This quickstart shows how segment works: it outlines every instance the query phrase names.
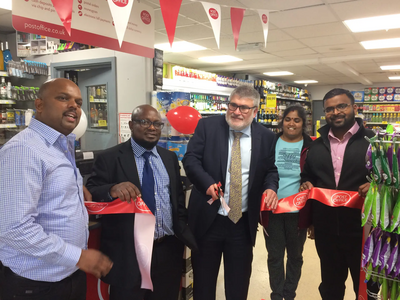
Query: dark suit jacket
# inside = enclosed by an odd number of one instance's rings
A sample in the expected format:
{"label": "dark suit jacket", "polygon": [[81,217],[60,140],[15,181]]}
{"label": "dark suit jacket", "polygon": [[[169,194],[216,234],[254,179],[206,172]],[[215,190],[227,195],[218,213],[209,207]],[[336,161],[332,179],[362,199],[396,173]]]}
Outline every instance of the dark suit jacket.
{"label": "dark suit jacket", "polygon": [[[110,284],[131,288],[136,285],[140,285],[141,277],[135,253],[133,224],[135,216],[134,214],[111,214],[102,216],[101,246],[100,250],[111,258],[114,264],[110,272],[103,280]],[[86,185],[89,191],[92,193],[93,201],[109,202],[109,192],[112,186],[119,183],[128,181],[131,182],[140,189],[140,182],[130,140],[102,152],[97,156],[94,164],[93,171]],[[165,166],[169,176],[170,182],[170,196],[172,208],[174,233],[179,239],[191,248],[197,248],[194,238],[187,224],[187,212],[185,206],[185,199],[180,178],[180,174],[178,162],[176,154],[163,148],[157,147],[157,150]]]}
{"label": "dark suit jacket", "polygon": [[[183,162],[187,176],[194,186],[191,193],[188,211],[188,219],[190,227],[197,238],[201,238],[206,232],[213,222],[218,212],[220,205],[220,201],[214,201],[211,206],[207,202],[211,197],[205,194],[207,190],[212,184],[221,182],[223,189],[226,181],[227,159],[228,155],[229,127],[224,116],[218,116],[200,120],[193,136],[189,142],[187,151],[183,159]],[[275,135],[269,130],[256,122],[252,122],[251,127],[252,147],[249,179],[248,200],[249,230],[253,244],[255,243],[257,225],[259,218],[261,198],[263,191],[267,189],[277,190],[279,178],[275,164],[275,150],[274,143]]]}

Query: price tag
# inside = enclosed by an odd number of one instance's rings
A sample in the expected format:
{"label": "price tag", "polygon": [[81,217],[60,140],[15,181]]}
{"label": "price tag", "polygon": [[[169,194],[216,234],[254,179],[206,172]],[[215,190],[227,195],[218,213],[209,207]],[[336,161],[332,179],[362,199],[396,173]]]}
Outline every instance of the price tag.
{"label": "price tag", "polygon": [[272,108],[276,107],[276,94],[268,94],[266,99],[267,101],[266,106]]}
{"label": "price tag", "polygon": [[100,127],[104,127],[107,126],[107,121],[105,120],[99,120],[98,123],[99,128]]}
{"label": "price tag", "polygon": [[387,121],[383,121],[382,124],[388,124],[388,122]]}
{"label": "price tag", "polygon": [[262,104],[261,107],[261,109],[266,109],[266,105],[264,104]]}
{"label": "price tag", "polygon": [[94,98],[93,95],[90,95],[89,100],[90,102],[94,102]]}

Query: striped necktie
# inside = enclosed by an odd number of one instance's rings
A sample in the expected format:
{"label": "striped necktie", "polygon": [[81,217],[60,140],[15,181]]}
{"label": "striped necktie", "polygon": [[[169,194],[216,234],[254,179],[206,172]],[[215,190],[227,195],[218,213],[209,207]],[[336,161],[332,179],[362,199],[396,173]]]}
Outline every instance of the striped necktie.
{"label": "striped necktie", "polygon": [[230,175],[230,183],[229,200],[229,204],[230,210],[228,214],[229,219],[236,224],[242,216],[242,168],[241,163],[240,140],[241,135],[242,137],[243,132],[234,132],[235,137],[233,143],[231,152]]}

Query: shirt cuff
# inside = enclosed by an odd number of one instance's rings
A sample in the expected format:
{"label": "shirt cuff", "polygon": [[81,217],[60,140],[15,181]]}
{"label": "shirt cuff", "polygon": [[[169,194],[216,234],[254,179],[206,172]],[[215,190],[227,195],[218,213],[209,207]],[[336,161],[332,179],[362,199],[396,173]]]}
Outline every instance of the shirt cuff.
{"label": "shirt cuff", "polygon": [[60,265],[71,267],[75,267],[77,264],[79,260],[82,253],[82,249],[78,247],[71,244],[66,244],[66,247],[64,252],[59,262]]}

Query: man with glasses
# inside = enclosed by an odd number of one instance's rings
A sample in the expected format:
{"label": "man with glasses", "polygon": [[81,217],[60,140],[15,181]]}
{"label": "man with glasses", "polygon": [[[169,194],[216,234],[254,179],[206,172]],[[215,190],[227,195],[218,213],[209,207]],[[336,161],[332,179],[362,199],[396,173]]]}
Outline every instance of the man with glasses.
{"label": "man with glasses", "polygon": [[[364,137],[371,137],[375,134],[370,130],[364,128],[362,119],[355,118],[358,108],[354,101],[353,95],[347,90],[336,88],[327,93],[323,99],[325,115],[328,124],[319,129],[321,137],[312,143],[308,153],[304,168],[301,176],[302,180],[301,191],[316,187],[336,190],[351,191],[358,191],[359,195],[365,197],[369,187],[366,177],[368,172],[365,166],[365,156],[369,143]],[[362,238],[361,215],[360,209],[344,207],[330,207],[312,199],[311,221],[314,228],[310,233],[310,238],[315,238],[315,244],[320,260],[322,282],[319,287],[320,294],[323,300],[336,300],[343,299],[345,291],[345,283],[350,269],[353,282],[353,287],[358,299],[358,292],[360,276],[360,267]]]}
{"label": "man with glasses", "polygon": [[[277,200],[278,175],[275,163],[274,133],[254,121],[258,109],[260,97],[254,87],[240,86],[231,93],[226,116],[216,116],[200,120],[193,136],[189,142],[183,161],[187,176],[194,186],[190,198],[188,212],[189,225],[198,240],[199,252],[192,252],[192,262],[194,274],[194,300],[214,300],[216,296],[216,285],[222,254],[224,263],[225,293],[227,300],[246,300],[247,296],[253,255],[252,251],[255,241],[262,194],[266,194],[266,203],[272,208],[276,208]],[[229,213],[221,204],[222,197],[229,207]]]}
{"label": "man with glasses", "polygon": [[101,248],[115,263],[112,272],[102,279],[111,285],[110,290],[110,300],[157,300],[161,299],[172,300],[178,299],[182,269],[182,260],[184,243],[192,248],[196,248],[195,240],[187,226],[185,202],[177,156],[175,153],[157,146],[164,124],[161,120],[160,114],[151,105],[141,105],[134,109],[129,124],[131,131],[131,139],[126,142],[104,151],[96,159],[92,174],[87,183],[87,187],[91,192],[94,201],[108,202],[118,198],[128,202],[135,201],[137,196],[141,196],[143,200],[156,217],[156,221],[151,268],[151,275],[154,288],[153,292],[141,289],[141,277],[134,246],[134,214],[124,214],[106,215],[102,217]]}

